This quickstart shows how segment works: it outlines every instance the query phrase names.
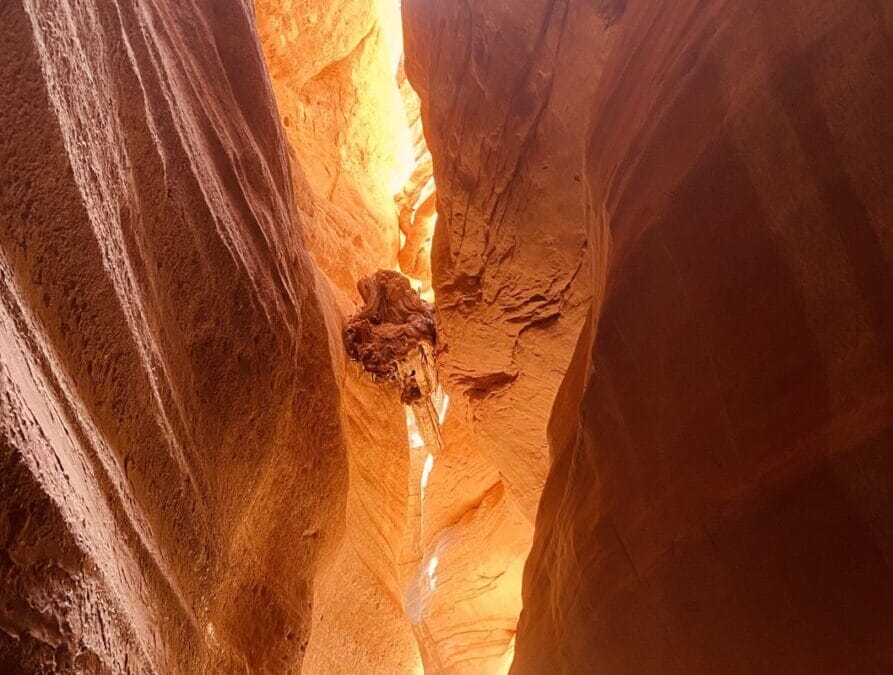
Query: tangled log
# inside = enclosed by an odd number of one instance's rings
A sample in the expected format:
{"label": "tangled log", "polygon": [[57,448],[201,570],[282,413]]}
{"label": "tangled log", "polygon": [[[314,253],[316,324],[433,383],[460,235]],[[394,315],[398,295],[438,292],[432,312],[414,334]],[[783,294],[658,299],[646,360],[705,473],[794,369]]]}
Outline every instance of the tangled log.
{"label": "tangled log", "polygon": [[395,271],[380,270],[358,282],[358,289],[364,302],[363,307],[348,320],[344,335],[347,352],[350,358],[362,364],[365,370],[377,379],[400,383],[403,403],[410,405],[433,392],[435,380],[433,373],[433,349],[436,343],[436,325],[433,305],[423,300],[411,287],[407,278]]}

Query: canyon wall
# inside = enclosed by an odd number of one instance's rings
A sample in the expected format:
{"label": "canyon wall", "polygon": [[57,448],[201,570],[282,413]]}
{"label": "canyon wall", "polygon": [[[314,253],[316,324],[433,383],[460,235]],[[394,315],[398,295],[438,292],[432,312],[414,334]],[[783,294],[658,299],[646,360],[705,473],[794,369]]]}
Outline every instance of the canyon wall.
{"label": "canyon wall", "polygon": [[[400,388],[394,383],[375,383],[358,363],[346,361],[342,332],[346,317],[357,310],[349,298],[335,289],[323,295],[333,345],[337,347],[333,355],[341,390],[341,414],[348,459],[349,478],[344,534],[333,557],[319,570],[314,598],[312,632],[302,672],[317,675],[367,672],[371,675],[413,674],[422,670],[419,646],[403,606],[405,542],[414,530],[413,472],[404,408],[400,401]],[[419,561],[412,556],[410,566],[415,567]]]}
{"label": "canyon wall", "polygon": [[[893,138],[888,123],[893,116],[893,11],[888,3],[827,0],[680,2],[630,0],[608,29],[610,52],[592,105],[586,158],[587,226],[593,263],[594,312],[552,416],[554,463],[538,514],[534,548],[528,563],[513,673],[681,674],[707,673],[879,673],[893,670],[893,230]],[[589,41],[576,47],[597,52],[600,46]]]}
{"label": "canyon wall", "polygon": [[564,45],[590,42],[605,33],[598,11],[589,3],[488,0],[472,3],[403,1],[407,76],[420,95],[425,132],[434,161],[438,221],[433,243],[432,264],[440,343],[439,370],[453,402],[444,430],[445,448],[436,458],[426,496],[425,561],[434,571],[420,597],[424,630],[421,647],[431,673],[505,673],[511,661],[520,599],[521,571],[532,541],[532,524],[549,465],[546,428],[551,403],[562,380],[589,304],[588,260],[583,223],[582,164],[586,116],[601,62],[590,51],[567,50]]}
{"label": "canyon wall", "polygon": [[[882,4],[817,0],[801,3],[607,1],[438,3],[404,2],[408,74],[419,92],[438,185],[439,222],[434,245],[434,284],[446,353],[440,361],[451,389],[467,399],[469,427],[523,512],[531,513],[546,468],[543,405],[550,405],[573,342],[584,329],[549,423],[553,463],[538,514],[512,673],[887,672],[893,665],[893,505],[890,445],[893,440],[893,244],[891,179],[891,11]],[[565,313],[581,274],[592,297],[590,317],[582,321],[585,304]],[[586,229],[588,267],[572,278]],[[527,339],[544,339],[525,361]]]}
{"label": "canyon wall", "polygon": [[597,9],[591,2],[486,0],[473,3],[406,0],[403,4],[407,72],[422,100],[422,115],[434,163],[439,217],[432,254],[440,336],[445,347],[438,364],[450,392],[468,402],[468,423],[482,451],[502,475],[510,497],[532,523],[549,464],[546,430],[552,400],[565,372],[588,307],[589,286],[581,191],[583,139],[588,106],[601,66],[599,53],[593,51],[605,32]]}
{"label": "canyon wall", "polygon": [[[466,382],[447,387],[454,400],[443,411],[443,448],[428,447],[420,437],[409,444],[395,388],[373,383],[352,364],[346,365],[343,407],[350,468],[347,531],[336,563],[321,576],[314,613],[314,626],[306,663],[309,672],[411,673],[423,665],[429,673],[506,672],[520,606],[521,570],[531,542],[534,506],[546,474],[546,422],[549,404],[563,373],[563,366],[534,368],[497,403],[467,396]],[[339,2],[255,0],[259,30],[292,153],[296,200],[309,225],[308,248],[332,283],[342,316],[355,312],[356,281],[378,268],[400,268],[426,293],[431,287],[430,253],[436,202],[430,155],[421,132],[419,100],[403,72],[398,1],[392,0]],[[568,361],[576,332],[585,311],[585,277],[573,270],[560,281],[574,289],[543,289],[554,312],[548,316],[532,307],[516,325],[503,322],[497,359],[515,350],[519,361],[530,366],[559,335]],[[568,241],[525,253],[512,268],[520,273],[541,251],[549,251],[556,269],[568,260],[578,268],[583,260],[582,198],[568,206]],[[506,427],[506,413],[479,425],[472,415],[519,403],[531,415],[530,430],[520,437]],[[543,276],[510,283],[527,287],[516,293],[532,297]],[[451,332],[445,341],[452,355],[468,347]],[[579,196],[579,177],[566,176],[562,184]],[[575,82],[564,82],[561,105],[571,101]],[[505,482],[495,458],[502,458],[515,479]],[[546,161],[550,155],[541,148],[528,161]],[[468,361],[492,358],[477,351]],[[555,135],[572,133],[559,124]],[[581,135],[583,107],[575,130]],[[478,347],[491,337],[478,334]],[[450,41],[429,47],[442,50]],[[512,208],[529,208],[528,200]],[[533,30],[524,38],[535,43]],[[582,141],[575,151],[582,158]]]}
{"label": "canyon wall", "polygon": [[345,293],[357,300],[355,282],[379,269],[396,269],[401,238],[395,196],[403,189],[415,168],[416,150],[398,80],[402,53],[399,3],[394,0],[298,0],[254,0],[259,33],[269,67],[281,117],[292,151],[298,207],[306,224],[308,245],[322,271]]}
{"label": "canyon wall", "polygon": [[335,358],[349,475],[344,536],[330,562],[320,572],[314,598],[312,630],[304,671],[318,675],[352,672],[386,675],[417,672],[421,667],[417,638],[403,608],[406,580],[420,564],[419,554],[406,548],[418,528],[418,467],[412,464],[404,409],[397,386],[373,381],[358,364],[345,362],[342,333],[346,319],[357,311],[357,281],[377,270],[397,268],[401,241],[397,195],[413,181],[418,151],[400,75],[402,55],[399,4],[393,0],[300,0],[254,0],[258,29],[290,151],[296,203],[306,230],[308,250],[319,267]]}
{"label": "canyon wall", "polygon": [[[0,672],[201,672],[416,673],[520,673],[883,673],[893,671],[893,162],[892,10],[879,2],[714,0],[403,0],[407,54],[403,64],[398,0],[265,0],[239,1],[6,0],[0,11]],[[422,291],[436,291],[441,375],[448,395],[439,411],[443,445],[425,444],[392,383],[375,383],[342,352],[343,321],[356,310],[356,281],[377,269],[401,268]]]}
{"label": "canyon wall", "polygon": [[0,505],[0,669],[4,672],[186,672],[286,671],[299,669],[309,633],[315,569],[322,555],[333,555],[343,516],[347,480],[339,393],[323,308],[295,214],[287,151],[249,9],[244,3],[189,0],[174,3],[12,0],[0,4]]}

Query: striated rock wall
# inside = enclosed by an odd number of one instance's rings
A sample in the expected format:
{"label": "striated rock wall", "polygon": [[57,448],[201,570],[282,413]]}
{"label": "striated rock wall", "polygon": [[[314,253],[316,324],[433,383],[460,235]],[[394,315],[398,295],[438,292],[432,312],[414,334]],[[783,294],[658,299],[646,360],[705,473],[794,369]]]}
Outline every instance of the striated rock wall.
{"label": "striated rock wall", "polygon": [[446,347],[439,364],[452,392],[469,400],[470,424],[482,450],[504,476],[509,493],[532,522],[549,463],[546,434],[549,407],[564,374],[587,309],[589,296],[581,185],[584,132],[589,99],[601,67],[599,54],[574,48],[580,44],[599,44],[604,26],[592,2],[489,0],[473,3],[404,1],[407,74],[422,98],[422,116],[434,162],[439,220],[434,239],[432,260],[441,338]]}
{"label": "striated rock wall", "polygon": [[[149,672],[480,673],[518,673],[881,673],[893,671],[893,232],[891,227],[893,12],[880,2],[697,0],[404,0],[408,56],[402,72],[397,1],[254,0],[270,85],[247,1],[6,0],[0,14],[0,672]],[[344,357],[341,337],[359,277],[398,266],[427,291],[432,247],[442,373],[452,400],[441,409],[443,447],[425,447],[392,386],[376,384]],[[521,569],[531,544],[520,627]],[[420,113],[434,157],[419,136]],[[420,112],[405,75],[422,94]]]}
{"label": "striated rock wall", "polygon": [[344,328],[355,307],[349,298],[335,289],[323,295],[332,343],[337,349],[334,359],[341,389],[341,413],[348,458],[349,481],[344,535],[334,556],[320,570],[314,595],[313,626],[303,672],[319,675],[358,672],[373,675],[416,674],[421,668],[419,650],[412,628],[403,611],[403,579],[401,566],[404,556],[406,536],[412,531],[411,504],[411,463],[404,407],[400,402],[400,387],[395,383],[375,383],[357,362],[347,361],[342,345]]}
{"label": "striated rock wall", "polygon": [[464,674],[486,673],[496,675],[506,672],[511,659],[511,646],[521,605],[520,589],[523,566],[532,538],[532,526],[507,496],[505,485],[498,472],[477,447],[473,436],[465,425],[462,410],[453,410],[443,425],[444,446],[434,457],[424,492],[420,534],[422,553],[416,574],[407,588],[407,615],[415,628],[427,673]]}
{"label": "striated rock wall", "polygon": [[590,2],[486,0],[474,3],[403,0],[407,74],[420,96],[426,135],[433,159],[438,217],[432,252],[433,284],[436,294],[440,370],[453,401],[444,429],[445,448],[435,459],[425,502],[422,569],[411,589],[410,619],[419,618],[420,647],[430,673],[502,673],[509,666],[520,601],[520,573],[532,540],[532,523],[549,464],[546,428],[552,401],[564,375],[589,304],[588,259],[583,222],[582,170],[586,116],[601,64],[590,48],[582,52],[575,46],[599,44],[605,29],[598,9]]}
{"label": "striated rock wall", "polygon": [[285,144],[247,4],[191,0],[173,3],[12,0],[0,4],[0,509],[0,669],[4,672],[184,672],[287,671],[299,668],[309,635],[315,567],[340,525],[347,485],[337,386],[323,313],[295,214]]}
{"label": "striated rock wall", "polygon": [[[594,311],[553,414],[554,462],[537,519],[535,545],[526,569],[524,603],[513,673],[687,674],[698,673],[881,673],[893,669],[893,255],[893,137],[888,128],[893,109],[893,12],[887,3],[783,0],[773,3],[630,0],[607,32],[612,45],[592,108],[585,180],[588,196],[587,225],[593,264]],[[595,55],[602,47],[592,39],[577,46]]]}
{"label": "striated rock wall", "polygon": [[[408,448],[407,420],[399,402],[400,390],[383,382],[374,386],[354,364],[346,365],[342,405],[351,470],[346,535],[336,562],[323,573],[317,590],[313,634],[306,663],[307,672],[416,673],[423,665],[430,673],[503,672],[520,605],[520,577],[523,558],[530,543],[532,526],[507,496],[499,474],[465,430],[464,404],[455,405],[446,415],[443,450],[425,447],[420,437]],[[431,285],[430,253],[436,202],[430,154],[422,134],[419,101],[401,68],[402,43],[397,0],[314,3],[257,2],[255,7],[281,113],[292,148],[297,202],[312,217],[311,252],[332,281],[342,315],[355,315],[356,283],[379,268],[400,269],[427,295]]]}
{"label": "striated rock wall", "polygon": [[344,363],[343,334],[346,320],[357,312],[357,281],[381,269],[397,269],[401,241],[398,203],[394,200],[416,169],[418,149],[410,128],[409,93],[401,90],[400,63],[403,51],[397,0],[300,1],[254,0],[263,52],[269,65],[281,120],[289,143],[296,202],[306,226],[308,248],[321,269],[332,343],[337,346],[337,373],[341,389],[341,410],[349,463],[349,482],[344,536],[335,555],[321,572],[315,594],[312,634],[304,670],[313,674],[357,672],[382,675],[411,674],[422,668],[416,638],[403,610],[404,540],[416,526],[412,519],[411,474],[406,419],[397,385],[375,384],[356,363]]}

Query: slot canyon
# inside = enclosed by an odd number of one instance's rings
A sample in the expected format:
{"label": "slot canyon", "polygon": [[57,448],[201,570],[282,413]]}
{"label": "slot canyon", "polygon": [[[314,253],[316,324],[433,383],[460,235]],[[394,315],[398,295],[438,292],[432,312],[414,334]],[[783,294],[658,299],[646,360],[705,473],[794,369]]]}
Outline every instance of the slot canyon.
{"label": "slot canyon", "polygon": [[877,0],[0,0],[0,673],[410,675],[878,675],[893,674],[893,1]]}

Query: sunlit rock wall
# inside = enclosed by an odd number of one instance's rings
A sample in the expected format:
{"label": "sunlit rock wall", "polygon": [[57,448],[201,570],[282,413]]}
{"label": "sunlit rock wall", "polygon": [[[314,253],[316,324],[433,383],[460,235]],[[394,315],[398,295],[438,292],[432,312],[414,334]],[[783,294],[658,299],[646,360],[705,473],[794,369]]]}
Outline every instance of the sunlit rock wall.
{"label": "sunlit rock wall", "polygon": [[399,4],[394,0],[340,0],[333,2],[318,0],[254,0],[260,35],[269,66],[282,120],[293,154],[297,204],[307,222],[308,245],[320,267],[337,286],[357,300],[355,281],[379,269],[396,269],[401,242],[398,212],[394,197],[401,191],[415,168],[416,152],[398,81],[402,51]]}
{"label": "sunlit rock wall", "polygon": [[[786,0],[770,3],[630,0],[607,33],[613,43],[592,109],[585,181],[590,201],[587,220],[596,298],[590,332],[583,338],[552,421],[556,454],[536,525],[535,546],[526,570],[524,604],[513,673],[690,674],[741,673],[881,673],[893,669],[893,216],[893,137],[888,126],[893,113],[893,10],[888,3]],[[597,39],[575,44],[596,59]]]}
{"label": "sunlit rock wall", "polygon": [[439,217],[433,243],[433,276],[441,344],[440,369],[454,402],[444,429],[446,446],[435,462],[427,495],[423,564],[415,588],[423,608],[421,648],[432,673],[501,673],[507,671],[520,604],[520,573],[532,540],[532,523],[549,464],[546,428],[552,402],[563,377],[589,305],[589,284],[583,220],[583,159],[586,116],[601,65],[599,57],[567,47],[598,44],[605,28],[593,3],[493,0],[471,3],[404,0],[406,70],[422,101],[422,118],[433,161]]}
{"label": "sunlit rock wall", "polygon": [[398,385],[373,382],[358,363],[348,362],[341,346],[344,319],[356,309],[350,299],[336,292],[324,294],[326,314],[337,351],[334,360],[341,387],[341,410],[348,457],[349,479],[344,536],[334,557],[320,570],[315,591],[312,634],[302,672],[314,675],[361,673],[372,675],[413,675],[422,669],[416,637],[403,609],[403,577],[400,563],[404,560],[406,538],[412,528],[410,487],[411,461],[404,408],[400,402]]}
{"label": "sunlit rock wall", "polygon": [[589,98],[602,65],[591,50],[568,49],[566,45],[597,44],[604,29],[592,2],[487,0],[477,3],[406,1],[404,7],[407,73],[422,99],[422,113],[438,186],[439,220],[434,240],[433,265],[440,334],[446,349],[439,363],[452,393],[468,399],[469,423],[481,449],[505,477],[509,494],[532,522],[549,463],[546,435],[549,408],[563,376],[588,306],[588,276],[583,223],[582,174],[583,138]]}
{"label": "sunlit rock wall", "polygon": [[183,0],[175,3],[9,0],[0,4],[0,516],[0,668],[4,672],[236,672],[284,672],[299,669],[310,627],[313,580],[318,558],[342,520],[346,479],[338,392],[323,314],[294,209],[285,144],[248,5],[214,0]]}
{"label": "sunlit rock wall", "polygon": [[[403,609],[404,579],[401,566],[415,557],[403,545],[417,525],[410,514],[419,507],[410,494],[412,473],[405,415],[397,387],[376,383],[356,364],[343,362],[343,322],[357,310],[357,281],[377,270],[398,268],[401,243],[401,213],[412,214],[416,182],[425,182],[424,144],[412,130],[412,92],[403,89],[399,4],[395,0],[323,2],[254,1],[263,50],[269,64],[281,118],[290,146],[296,201],[305,221],[309,250],[324,273],[332,343],[337,345],[341,404],[349,462],[349,484],[344,538],[334,557],[321,574],[315,597],[313,632],[304,670],[318,675],[351,672],[387,675],[417,672],[421,666],[415,635]],[[395,198],[406,190],[408,196],[400,206]]]}
{"label": "sunlit rock wall", "polygon": [[510,650],[521,605],[520,589],[523,566],[532,536],[532,526],[507,496],[500,474],[480,451],[465,424],[462,412],[451,408],[443,426],[444,447],[433,456],[422,496],[419,542],[420,559],[407,586],[406,611],[417,635],[427,673],[460,674],[481,673],[499,675],[506,672],[511,657]]}

